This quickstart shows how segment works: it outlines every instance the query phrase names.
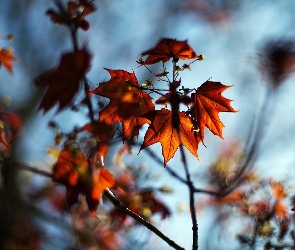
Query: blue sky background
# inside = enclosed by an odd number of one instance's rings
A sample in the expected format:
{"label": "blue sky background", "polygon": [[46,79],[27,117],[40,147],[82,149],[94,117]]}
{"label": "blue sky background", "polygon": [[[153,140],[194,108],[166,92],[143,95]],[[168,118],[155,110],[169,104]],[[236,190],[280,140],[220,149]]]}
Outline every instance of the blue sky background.
{"label": "blue sky background", "polygon": [[[292,0],[276,1],[207,1],[187,1],[165,0],[150,1],[126,0],[94,1],[99,10],[87,18],[91,24],[90,31],[80,33],[80,42],[88,44],[89,49],[94,55],[91,70],[88,75],[93,87],[109,79],[109,74],[102,68],[134,70],[140,83],[150,76],[144,68],[137,68],[136,61],[140,53],[154,46],[160,38],[164,37],[185,40],[195,49],[196,53],[205,55],[205,60],[193,64],[192,71],[182,75],[182,83],[188,88],[196,88],[209,78],[227,85],[235,85],[224,92],[224,96],[234,100],[231,105],[240,112],[235,114],[227,113],[219,115],[225,125],[224,131],[225,142],[209,133],[205,134],[206,149],[200,144],[199,151],[200,162],[187,152],[189,166],[193,176],[206,172],[208,166],[214,159],[217,151],[233,138],[246,138],[251,122],[265,92],[264,82],[257,70],[257,54],[266,40],[284,37],[293,40],[295,33],[295,5]],[[53,5],[51,1],[35,0],[20,1],[12,0],[1,3],[0,16],[0,30],[3,35],[13,33],[16,39],[11,43],[1,41],[1,46],[11,45],[20,61],[14,65],[14,76],[0,69],[0,99],[8,94],[12,100],[11,108],[18,109],[25,103],[31,102],[32,110],[27,117],[19,151],[20,159],[32,162],[42,161],[46,154],[46,149],[53,144],[52,133],[48,133],[47,122],[54,118],[66,129],[70,130],[75,125],[83,125],[86,121],[83,115],[65,111],[56,115],[56,110],[52,110],[44,116],[36,110],[38,91],[32,81],[44,71],[56,65],[60,53],[71,50],[70,38],[64,27],[54,26],[44,14],[49,7]],[[265,122],[268,127],[266,135],[262,141],[261,152],[256,164],[262,175],[268,176],[275,175],[283,180],[288,173],[288,179],[294,178],[294,130],[295,120],[293,116],[295,107],[294,96],[294,77],[288,79],[278,90],[274,101],[275,105]],[[175,190],[174,194],[161,197],[170,207],[173,212],[171,219],[157,223],[164,233],[186,249],[191,249],[192,241],[187,188],[169,176],[163,167],[158,165],[143,152],[137,155],[137,148],[133,157],[126,156],[126,163],[138,165],[143,162],[150,170],[161,174],[162,178],[155,185],[167,184]],[[206,242],[208,237],[218,241],[217,235],[207,231],[213,221],[214,213],[210,209],[198,215],[200,249],[206,249]],[[223,250],[225,245],[230,249],[232,241],[232,249],[236,249],[235,232],[231,232],[217,244]],[[178,152],[169,164],[175,170],[184,175]],[[150,240],[156,246],[152,249],[171,249],[154,234]],[[180,214],[176,208],[180,202],[185,202],[186,210]],[[195,185],[204,188],[207,184],[194,177]],[[154,151],[160,152],[162,148],[158,144],[151,147]],[[113,165],[112,158],[107,158],[107,164]],[[202,3],[198,10],[194,9],[198,3]],[[226,11],[219,11],[223,5]]]}

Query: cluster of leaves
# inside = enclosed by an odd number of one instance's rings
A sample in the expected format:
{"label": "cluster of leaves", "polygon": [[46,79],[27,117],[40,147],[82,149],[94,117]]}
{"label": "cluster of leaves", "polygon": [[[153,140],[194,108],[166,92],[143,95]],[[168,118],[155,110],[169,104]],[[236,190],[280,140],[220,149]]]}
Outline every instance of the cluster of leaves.
{"label": "cluster of leaves", "polygon": [[[140,87],[134,72],[130,73],[123,70],[106,70],[111,74],[111,79],[107,82],[100,83],[98,87],[90,93],[92,93],[109,98],[111,103],[99,113],[99,120],[109,124],[121,122],[123,127],[123,136],[125,140],[134,136],[138,136],[139,130],[144,124],[148,123],[149,127],[145,135],[141,150],[155,143],[160,142],[163,148],[162,153],[164,160],[164,166],[174,156],[176,151],[180,145],[184,145],[194,156],[198,158],[198,143],[204,140],[204,133],[205,127],[209,128],[211,132],[222,138],[222,129],[224,126],[218,116],[218,112],[236,112],[230,105],[230,101],[220,94],[229,87],[224,85],[219,82],[207,81],[198,88],[192,90],[184,88],[177,90],[181,85],[181,80],[178,75],[184,70],[189,69],[191,63],[203,59],[203,55],[197,55],[187,42],[164,38],[152,49],[142,53],[142,56],[148,56],[145,61],[141,58],[138,62],[141,66],[163,62],[163,69],[162,73],[153,75],[158,78],[158,80],[166,83],[169,87],[168,93],[162,94],[153,87],[153,83],[150,81]],[[170,104],[171,110],[164,108],[160,110],[156,110],[151,97],[144,91],[148,91],[162,95],[155,104]],[[173,67],[173,80],[170,80],[164,64],[172,58]],[[194,59],[190,64],[185,64],[181,67],[177,65],[179,60]],[[180,111],[180,103],[187,105],[188,109],[187,112]],[[187,94],[194,91],[190,96]]]}
{"label": "cluster of leaves", "polygon": [[[187,42],[164,38],[153,48],[143,53],[142,56],[147,56],[146,60],[141,59],[137,62],[148,69],[147,65],[163,62],[163,72],[155,75],[159,81],[165,82],[169,89],[163,94],[152,86],[151,80],[148,86],[139,84],[134,72],[106,69],[111,77],[109,81],[100,83],[96,89],[90,91],[86,76],[86,72],[90,69],[91,55],[85,47],[79,48],[76,38],[76,31],[80,28],[87,30],[90,26],[85,24],[85,16],[93,12],[95,9],[90,0],[81,0],[77,3],[69,0],[67,10],[58,0],[56,4],[58,8],[57,12],[51,9],[47,13],[53,22],[60,25],[65,25],[70,29],[74,46],[74,51],[63,54],[58,66],[40,75],[35,81],[36,85],[46,87],[46,91],[41,101],[39,108],[46,112],[54,106],[59,103],[59,111],[72,104],[83,82],[86,97],[83,103],[88,105],[91,122],[78,131],[72,133],[87,131],[91,133],[95,144],[92,153],[86,157],[75,139],[68,137],[59,153],[57,162],[53,168],[54,180],[62,183],[67,186],[67,199],[70,206],[77,203],[79,194],[85,194],[89,209],[94,215],[101,196],[104,190],[114,186],[113,178],[107,170],[96,164],[96,156],[106,158],[108,144],[112,137],[112,124],[120,122],[123,128],[122,139],[130,144],[139,134],[139,129],[145,124],[150,124],[140,150],[160,141],[163,149],[164,166],[174,155],[178,147],[185,146],[194,156],[198,158],[198,142],[204,142],[204,131],[205,127],[209,128],[212,132],[222,138],[222,131],[223,125],[218,116],[218,112],[236,112],[230,105],[230,101],[220,94],[229,87],[217,82],[207,81],[198,88],[190,90],[183,87],[179,76],[182,71],[189,69],[193,62],[203,60],[204,55],[197,55]],[[93,94],[111,99],[109,104],[99,112],[97,122],[90,98]],[[157,110],[148,91],[162,95],[155,104],[170,103],[171,110],[164,108]],[[173,70],[173,75],[170,81],[164,64],[172,58]],[[193,60],[190,64],[178,65],[179,60],[189,60]],[[188,108],[186,112],[180,110],[180,104],[185,104]],[[146,194],[144,199],[153,200],[152,194]]]}
{"label": "cluster of leaves", "polygon": [[[36,86],[45,87],[44,95],[38,107],[46,113],[58,103],[58,112],[67,107],[74,105],[75,99],[83,85],[85,98],[78,105],[86,105],[88,109],[90,122],[79,128],[75,128],[69,133],[56,132],[55,141],[61,148],[49,150],[57,158],[52,167],[52,180],[66,187],[66,197],[67,205],[59,205],[63,210],[68,206],[73,209],[74,204],[78,210],[84,196],[89,211],[94,216],[98,216],[97,209],[104,192],[112,194],[109,189],[113,190],[124,206],[128,207],[129,211],[148,223],[154,214],[160,214],[163,220],[171,214],[168,207],[156,197],[156,191],[152,188],[142,188],[137,185],[133,173],[124,173],[115,178],[104,166],[104,160],[107,156],[109,143],[116,139],[114,135],[119,133],[121,141],[130,147],[134,144],[143,125],[149,125],[143,140],[140,151],[156,143],[161,142],[165,167],[169,160],[173,158],[178,148],[186,147],[198,159],[198,144],[204,141],[206,127],[214,134],[222,138],[222,130],[224,126],[219,117],[219,112],[236,112],[230,105],[231,101],[222,96],[223,91],[230,87],[218,82],[208,80],[197,88],[189,89],[182,84],[180,76],[183,71],[188,70],[193,63],[204,59],[204,55],[198,55],[187,42],[168,38],[161,39],[155,47],[141,54],[146,59],[140,58],[138,62],[140,66],[146,68],[158,82],[162,82],[168,89],[154,87],[154,81],[148,80],[143,84],[139,84],[135,73],[122,70],[105,69],[110,73],[110,80],[99,84],[97,88],[91,89],[86,74],[90,69],[92,55],[85,46],[79,46],[77,36],[79,28],[85,31],[91,26],[84,18],[96,10],[91,0],[69,1],[66,8],[59,0],[54,0],[57,10],[49,9],[46,13],[55,24],[66,26],[69,30],[73,44],[72,51],[63,53],[57,66],[38,76],[35,81]],[[99,242],[100,247],[107,249],[116,249],[117,243],[110,247],[110,241],[116,242],[114,232],[129,224],[126,214],[127,207],[123,212],[119,205],[108,213],[111,219],[109,229],[103,230],[104,226],[93,224],[95,228],[95,242]],[[19,121],[14,115],[3,113],[5,125],[1,127],[1,143],[9,149],[8,135],[14,132],[14,126],[19,126]],[[16,59],[6,51],[0,55],[0,62],[12,73],[12,62]],[[93,99],[95,98],[109,98],[109,103],[104,107],[93,108]],[[160,73],[153,73],[147,65],[162,63],[163,68]],[[191,195],[193,196],[193,185],[188,175],[187,180]],[[81,133],[87,133],[87,144],[83,146]],[[172,74],[167,71],[168,63],[172,63]],[[151,93],[161,96],[157,100],[153,101]],[[100,234],[108,234],[113,240],[107,240]],[[180,64],[181,60],[191,60],[190,63]],[[165,108],[156,109],[156,105],[166,105]],[[57,130],[57,125],[53,122],[49,125]],[[119,129],[115,129],[118,123],[122,125]],[[181,105],[187,106],[183,112]],[[79,215],[85,211],[85,205]],[[132,222],[131,225],[135,225],[139,222]],[[194,235],[194,246],[197,239]],[[191,202],[191,210],[195,203]],[[103,241],[109,243],[104,245]]]}
{"label": "cluster of leaves", "polygon": [[[292,190],[283,182],[279,182],[273,178],[271,179],[261,178],[255,171],[248,171],[243,175],[236,179],[237,168],[240,164],[243,155],[240,146],[236,143],[232,143],[228,149],[222,151],[216,160],[210,167],[208,176],[211,187],[221,192],[218,195],[201,201],[199,209],[202,210],[209,206],[213,207],[219,211],[219,215],[217,221],[219,225],[227,225],[229,220],[238,216],[242,223],[246,223],[243,232],[236,235],[236,239],[243,245],[247,245],[252,248],[257,242],[264,245],[266,250],[276,246],[284,247],[288,247],[295,244],[294,218],[293,214],[294,208],[294,197],[290,196]],[[231,188],[229,192],[223,194],[222,191],[227,188]],[[234,183],[235,178],[238,182]]]}
{"label": "cluster of leaves", "polygon": [[[43,210],[50,209],[53,218],[50,220],[59,220],[61,216],[66,216],[70,215],[72,219],[72,226],[75,233],[76,241],[82,246],[88,248],[107,250],[115,250],[121,247],[130,244],[124,240],[131,230],[138,230],[139,223],[129,218],[117,208],[114,208],[107,202],[97,211],[96,218],[89,213],[89,207],[87,199],[83,199],[74,207],[70,210],[66,200],[67,192],[58,185],[48,181],[42,188],[33,185],[28,191],[28,195],[32,204],[43,204]],[[122,202],[126,205],[134,212],[151,222],[155,214],[160,214],[163,219],[170,215],[170,211],[157,197],[158,192],[171,194],[172,190],[166,186],[156,189],[148,186],[149,181],[155,182],[155,175],[142,166],[138,167],[128,167],[122,171],[116,173],[116,185],[113,189],[114,193],[119,197]]]}
{"label": "cluster of leaves", "polygon": [[[80,194],[85,194],[89,210],[95,217],[96,214],[96,210],[100,201],[100,199],[105,189],[113,187],[115,183],[113,176],[110,172],[103,167],[103,163],[96,158],[102,157],[95,153],[87,158],[81,147],[77,137],[77,133],[73,132],[63,136],[60,132],[57,133],[55,138],[56,144],[61,143],[64,136],[63,146],[61,151],[51,150],[51,153],[57,155],[57,161],[53,167],[53,180],[63,184],[67,187],[67,202],[70,207],[78,203]],[[95,152],[100,143],[94,138],[89,138],[87,141],[92,142],[91,152]],[[51,125],[56,126],[53,122]]]}

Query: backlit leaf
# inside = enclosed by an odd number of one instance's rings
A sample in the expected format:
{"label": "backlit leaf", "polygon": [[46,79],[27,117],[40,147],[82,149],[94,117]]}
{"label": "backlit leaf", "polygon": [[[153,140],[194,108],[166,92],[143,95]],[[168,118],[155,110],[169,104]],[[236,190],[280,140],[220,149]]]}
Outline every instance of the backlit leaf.
{"label": "backlit leaf", "polygon": [[141,115],[153,110],[154,110],[154,105],[150,96],[140,89],[140,86],[134,73],[130,73],[123,70],[111,70],[107,69],[111,76],[111,79],[107,82],[100,83],[97,89],[93,90],[92,93],[100,95],[111,99],[110,103],[100,112],[99,122],[104,122],[108,124],[113,124],[117,122],[122,122],[123,130],[124,140],[132,136],[138,136],[139,130],[145,123],[148,123],[148,120],[141,116]]}
{"label": "backlit leaf", "polygon": [[162,146],[162,154],[164,158],[164,166],[174,155],[176,151],[181,144],[187,148],[194,156],[198,158],[198,154],[197,154],[199,139],[198,135],[194,132],[193,128],[193,124],[188,116],[183,112],[178,112],[180,120],[179,130],[180,134],[178,132],[172,125],[172,112],[166,109],[162,109],[149,112],[141,117],[149,119],[151,123],[145,135],[143,143],[139,151],[155,143],[160,142]]}
{"label": "backlit leaf", "polygon": [[3,65],[8,71],[12,73],[13,72],[13,68],[12,63],[13,61],[17,61],[17,60],[13,55],[12,51],[1,48],[0,51],[0,68]]}
{"label": "backlit leaf", "polygon": [[212,133],[219,136],[223,139],[222,130],[224,126],[219,117],[219,112],[238,112],[230,106],[231,100],[227,99],[220,94],[229,87],[224,85],[219,82],[206,81],[191,96],[192,101],[194,105],[191,109],[191,114],[198,124],[200,137],[203,142],[204,138],[204,131],[205,127],[209,128]]}
{"label": "backlit leaf", "polygon": [[159,42],[155,47],[147,51],[142,53],[141,56],[148,56],[146,60],[145,60],[143,64],[153,64],[157,63],[161,61],[163,63],[167,62],[171,58],[178,58],[183,60],[190,59],[199,58],[199,60],[202,60],[203,56],[198,56],[194,51],[188,44],[187,41],[178,41],[175,39],[162,38]]}

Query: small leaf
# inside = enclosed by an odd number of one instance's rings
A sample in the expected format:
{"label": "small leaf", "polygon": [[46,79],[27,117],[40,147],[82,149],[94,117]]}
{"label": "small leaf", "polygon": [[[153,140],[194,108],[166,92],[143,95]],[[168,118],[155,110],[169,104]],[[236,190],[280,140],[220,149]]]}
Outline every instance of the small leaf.
{"label": "small leaf", "polygon": [[13,56],[12,51],[8,49],[8,50],[1,48],[0,51],[0,68],[2,65],[11,73],[13,72],[13,68],[12,63],[13,61],[17,61],[17,59]]}
{"label": "small leaf", "polygon": [[114,186],[115,184],[114,178],[112,174],[104,168],[102,166],[97,172],[92,175],[92,184],[91,189],[86,192],[86,199],[89,209],[93,216],[96,216],[96,210],[98,206],[100,198],[105,190]]}
{"label": "small leaf", "polygon": [[192,48],[188,45],[187,41],[178,41],[175,39],[162,38],[159,42],[154,48],[142,53],[141,56],[148,56],[146,60],[142,63],[142,65],[149,64],[153,64],[157,63],[161,61],[163,63],[167,62],[171,58],[178,58],[183,60],[190,59],[198,58],[202,58],[196,54]]}
{"label": "small leaf", "polygon": [[193,107],[191,109],[191,115],[196,121],[200,130],[199,134],[202,141],[204,141],[204,131],[205,127],[209,128],[212,133],[218,136],[223,139],[222,132],[224,125],[220,120],[219,115],[218,117],[219,112],[238,112],[233,109],[230,105],[231,100],[225,98],[220,94],[229,87],[224,85],[218,82],[207,81],[201,85],[191,97],[193,103]]}
{"label": "small leaf", "polygon": [[73,53],[72,52],[68,53],[62,55],[60,63],[56,69],[52,69],[46,72],[41,75],[34,81],[37,86],[45,86],[46,90],[45,94],[42,99],[40,104],[39,109],[44,109],[45,113],[49,110],[57,103],[59,103],[59,111],[72,103],[75,96],[79,89],[81,81],[86,71],[90,68],[90,64],[91,56],[85,48],[81,50]]}

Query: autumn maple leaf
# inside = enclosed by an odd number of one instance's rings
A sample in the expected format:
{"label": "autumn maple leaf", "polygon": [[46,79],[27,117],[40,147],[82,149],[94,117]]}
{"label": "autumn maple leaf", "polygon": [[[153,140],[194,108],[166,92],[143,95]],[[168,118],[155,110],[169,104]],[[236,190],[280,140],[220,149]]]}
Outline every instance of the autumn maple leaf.
{"label": "autumn maple leaf", "polygon": [[223,139],[222,130],[224,126],[219,117],[219,112],[238,112],[229,105],[232,100],[227,99],[221,95],[222,92],[232,86],[225,86],[219,82],[207,81],[201,85],[191,97],[193,103],[193,107],[191,109],[191,113],[192,117],[196,122],[199,128],[200,139],[203,141],[204,139],[204,131],[205,127],[209,128],[212,133],[219,136]]}
{"label": "autumn maple leaf", "polygon": [[102,167],[100,167],[96,172],[92,174],[92,183],[91,187],[87,190],[86,191],[86,199],[89,209],[93,216],[96,216],[96,210],[98,206],[101,197],[104,191],[108,188],[112,188],[115,184],[114,178],[112,174],[109,171]]}
{"label": "autumn maple leaf", "polygon": [[111,173],[104,168],[100,167],[96,170],[91,170],[86,157],[81,150],[72,150],[68,147],[65,147],[59,154],[58,159],[56,163],[53,167],[53,179],[58,182],[63,183],[67,188],[67,202],[70,207],[78,203],[80,193],[81,194],[85,194],[87,203],[90,211],[95,217],[96,214],[96,209],[99,203],[100,198],[105,190],[114,186],[115,182],[113,177]]}
{"label": "autumn maple leaf", "polygon": [[0,51],[0,68],[3,65],[8,71],[12,73],[13,72],[13,68],[12,63],[13,61],[17,61],[17,59],[13,56],[12,51],[8,49],[8,50],[1,48]]}
{"label": "autumn maple leaf", "polygon": [[85,48],[79,51],[67,53],[62,55],[60,63],[56,69],[52,69],[46,72],[41,75],[35,80],[35,84],[39,86],[46,86],[47,88],[39,107],[39,109],[44,109],[45,113],[50,109],[57,103],[59,103],[59,111],[64,108],[72,102],[75,95],[78,91],[80,86],[80,83],[83,78],[86,71],[90,68],[90,64],[91,56]]}
{"label": "autumn maple leaf", "polygon": [[181,144],[187,148],[194,156],[198,158],[198,154],[197,154],[199,139],[198,135],[194,132],[194,128],[193,124],[188,116],[183,112],[178,112],[180,120],[179,129],[179,133],[172,125],[172,111],[165,109],[157,110],[146,113],[142,117],[149,119],[151,123],[145,135],[143,143],[140,149],[140,151],[149,146],[155,143],[160,142],[162,146],[162,154],[164,158],[164,167],[169,160],[173,157],[176,151]]}
{"label": "autumn maple leaf", "polygon": [[110,102],[100,113],[99,121],[104,122],[108,124],[113,124],[117,122],[122,122],[123,130],[124,140],[132,136],[138,136],[139,130],[145,123],[148,123],[148,120],[142,117],[141,115],[153,110],[154,110],[154,105],[150,96],[140,89],[140,86],[134,73],[130,73],[123,70],[115,70],[105,69],[111,74],[111,78],[108,82],[104,82],[99,84],[98,88],[90,92],[112,99],[110,101]]}
{"label": "autumn maple leaf", "polygon": [[198,56],[194,51],[188,44],[187,41],[178,41],[175,39],[162,38],[159,42],[155,47],[147,51],[142,53],[141,56],[148,56],[146,60],[142,63],[145,64],[153,64],[157,63],[161,61],[163,63],[167,62],[170,58],[178,58],[183,60],[197,58],[202,61],[203,57],[204,56]]}

